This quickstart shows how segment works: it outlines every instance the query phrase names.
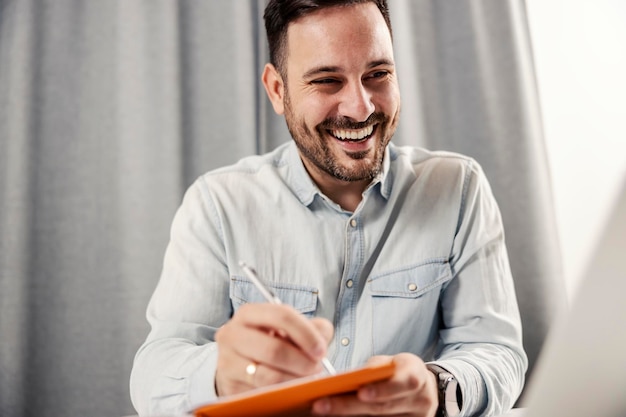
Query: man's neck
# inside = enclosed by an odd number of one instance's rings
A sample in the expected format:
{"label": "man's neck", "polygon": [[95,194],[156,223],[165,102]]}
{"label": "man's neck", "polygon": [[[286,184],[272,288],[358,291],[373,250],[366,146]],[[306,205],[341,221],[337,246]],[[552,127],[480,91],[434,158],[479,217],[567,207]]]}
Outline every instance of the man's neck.
{"label": "man's neck", "polygon": [[323,171],[309,163],[303,161],[306,169],[309,175],[319,188],[321,192],[345,210],[354,212],[362,200],[362,195],[372,180],[368,179],[357,181],[347,181],[336,178]]}
{"label": "man's neck", "polygon": [[362,195],[364,191],[369,184],[369,180],[365,181],[353,182],[343,182],[334,186],[326,186],[319,184],[317,185],[323,193],[345,210],[352,212],[354,212],[362,200]]}

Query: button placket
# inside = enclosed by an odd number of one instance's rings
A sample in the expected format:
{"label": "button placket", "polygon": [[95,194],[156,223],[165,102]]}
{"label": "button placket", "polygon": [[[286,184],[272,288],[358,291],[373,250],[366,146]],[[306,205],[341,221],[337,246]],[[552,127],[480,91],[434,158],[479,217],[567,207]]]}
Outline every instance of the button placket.
{"label": "button placket", "polygon": [[359,272],[362,267],[361,262],[363,258],[362,249],[362,228],[357,215],[347,219],[345,224],[346,252],[342,281],[343,289],[340,293],[338,308],[340,312],[340,319],[335,330],[338,337],[336,340],[339,350],[336,352],[335,363],[340,366],[347,367],[351,364],[351,359],[353,351],[352,339],[355,334],[355,311],[357,300],[355,292]]}

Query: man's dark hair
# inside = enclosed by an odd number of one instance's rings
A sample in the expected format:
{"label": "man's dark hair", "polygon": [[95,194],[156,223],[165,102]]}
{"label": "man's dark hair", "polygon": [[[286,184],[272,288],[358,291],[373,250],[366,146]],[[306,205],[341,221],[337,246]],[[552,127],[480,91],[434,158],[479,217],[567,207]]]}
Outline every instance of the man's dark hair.
{"label": "man's dark hair", "polygon": [[391,35],[392,31],[387,0],[270,0],[264,12],[264,18],[267,37],[269,45],[270,55],[270,63],[274,65],[284,78],[284,67],[286,56],[287,34],[288,25],[296,19],[324,8],[366,3],[370,2],[375,4],[380,11],[386,23]]}

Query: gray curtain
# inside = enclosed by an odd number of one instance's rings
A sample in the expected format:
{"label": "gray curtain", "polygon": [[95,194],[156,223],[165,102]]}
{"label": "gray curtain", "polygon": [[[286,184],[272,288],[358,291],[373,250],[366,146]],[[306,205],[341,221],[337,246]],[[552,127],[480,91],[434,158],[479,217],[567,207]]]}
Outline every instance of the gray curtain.
{"label": "gray curtain", "polygon": [[[0,416],[118,416],[134,413],[128,395],[128,379],[134,353],[148,332],[143,312],[159,275],[170,223],[186,187],[202,172],[233,162],[246,155],[267,151],[290,139],[282,119],[274,115],[258,79],[267,55],[261,18],[265,1],[81,0],[0,0]],[[390,0],[394,23],[396,52],[403,100],[403,115],[395,142],[463,152],[476,158],[485,168],[503,212],[509,251],[523,314],[525,342],[533,364],[550,321],[565,299],[524,4],[522,0],[445,1],[433,0]]]}

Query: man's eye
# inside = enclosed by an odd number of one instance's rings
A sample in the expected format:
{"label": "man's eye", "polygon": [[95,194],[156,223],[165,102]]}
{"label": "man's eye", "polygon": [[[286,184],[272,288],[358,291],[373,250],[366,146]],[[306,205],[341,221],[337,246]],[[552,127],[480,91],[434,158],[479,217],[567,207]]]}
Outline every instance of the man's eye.
{"label": "man's eye", "polygon": [[322,85],[329,84],[333,84],[338,82],[338,80],[329,78],[325,78],[323,79],[318,79],[311,81],[311,83],[316,84]]}
{"label": "man's eye", "polygon": [[380,70],[382,71],[377,71],[371,74],[370,73],[370,78],[374,78],[373,79],[386,77],[389,73],[388,71],[384,71]]}

